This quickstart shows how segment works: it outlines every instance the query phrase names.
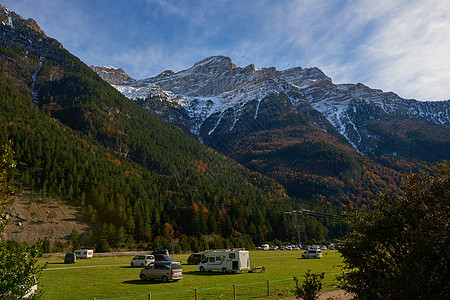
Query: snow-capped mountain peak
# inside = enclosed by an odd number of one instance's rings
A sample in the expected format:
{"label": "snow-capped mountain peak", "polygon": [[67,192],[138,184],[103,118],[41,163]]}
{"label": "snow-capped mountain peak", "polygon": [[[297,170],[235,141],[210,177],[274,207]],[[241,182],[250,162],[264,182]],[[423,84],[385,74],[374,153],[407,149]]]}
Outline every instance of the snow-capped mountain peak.
{"label": "snow-capped mountain peak", "polygon": [[[227,126],[227,132],[233,131],[237,123],[251,105],[252,118],[257,120],[261,101],[272,95],[285,95],[291,106],[300,111],[317,110],[361,153],[372,152],[376,138],[374,134],[367,134],[367,120],[371,119],[380,120],[389,116],[401,116],[405,118],[419,118],[434,124],[450,126],[449,101],[429,103],[403,99],[391,92],[387,93],[370,88],[362,84],[336,84],[318,68],[306,68],[296,67],[280,71],[275,68],[257,68],[252,64],[244,68],[235,65],[229,57],[221,56],[212,56],[195,63],[191,68],[177,72],[165,71],[157,76],[115,86],[121,93],[134,100],[156,99],[168,101],[173,109],[185,111],[177,116],[184,119],[182,123],[188,128],[189,133],[204,141],[220,127]],[[169,112],[151,111],[162,116]],[[167,118],[170,122],[177,123],[173,116]],[[323,123],[322,130],[327,129]]]}

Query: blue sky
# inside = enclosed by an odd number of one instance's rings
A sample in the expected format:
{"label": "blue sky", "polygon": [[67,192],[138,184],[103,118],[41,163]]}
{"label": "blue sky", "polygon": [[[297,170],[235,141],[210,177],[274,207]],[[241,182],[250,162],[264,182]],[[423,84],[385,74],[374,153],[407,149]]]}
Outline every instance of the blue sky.
{"label": "blue sky", "polygon": [[436,0],[268,0],[130,0],[124,1],[102,0],[0,0],[2,4],[26,18],[34,18],[47,35],[58,40],[72,53],[89,65],[111,65],[122,68],[133,77],[137,79],[154,76],[167,69],[177,71],[191,67],[195,62],[212,55],[230,56],[236,65],[244,67],[252,63],[258,68],[273,66],[280,70],[296,66],[307,67],[319,67],[336,83],[363,83],[373,88],[396,92],[402,97],[420,100],[450,100],[450,1]]}

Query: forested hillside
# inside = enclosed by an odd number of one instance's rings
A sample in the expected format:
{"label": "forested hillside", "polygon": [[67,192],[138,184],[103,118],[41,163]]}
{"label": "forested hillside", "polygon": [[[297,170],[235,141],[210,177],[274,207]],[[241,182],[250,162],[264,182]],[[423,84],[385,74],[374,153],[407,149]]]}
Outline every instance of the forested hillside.
{"label": "forested hillside", "polygon": [[[295,67],[283,71],[275,68],[256,68],[253,64],[243,67],[236,66],[228,56],[211,56],[195,63],[191,68],[177,72],[165,71],[156,76],[120,84],[110,83],[125,95],[149,112],[175,125],[204,144],[234,159],[245,167],[274,179],[283,186],[291,197],[306,199],[313,202],[325,203],[364,208],[370,207],[381,193],[399,193],[399,184],[404,174],[415,170],[423,164],[430,164],[450,158],[450,138],[448,109],[450,102],[423,102],[403,99],[394,94],[372,89],[361,84],[336,84],[318,68]],[[105,80],[111,80],[99,71]]]}
{"label": "forested hillside", "polygon": [[[67,51],[56,41],[47,37],[32,19],[26,20],[12,13],[14,26],[0,25],[2,40],[0,51],[0,143],[12,140],[17,166],[12,175],[12,181],[18,190],[22,187],[30,187],[44,197],[55,196],[80,208],[86,221],[93,227],[84,242],[88,245],[120,247],[139,242],[153,246],[174,247],[173,238],[179,238],[183,249],[190,249],[192,244],[206,248],[205,234],[214,238],[209,242],[213,247],[251,246],[255,243],[276,239],[287,241],[291,239],[292,222],[284,212],[300,204],[286,195],[284,188],[273,180],[245,168],[234,161],[188,137],[180,129],[153,116],[126,98],[99,77],[96,73]],[[311,238],[326,239],[328,231],[322,223],[307,217]],[[346,228],[334,222],[329,227],[333,237]]]}

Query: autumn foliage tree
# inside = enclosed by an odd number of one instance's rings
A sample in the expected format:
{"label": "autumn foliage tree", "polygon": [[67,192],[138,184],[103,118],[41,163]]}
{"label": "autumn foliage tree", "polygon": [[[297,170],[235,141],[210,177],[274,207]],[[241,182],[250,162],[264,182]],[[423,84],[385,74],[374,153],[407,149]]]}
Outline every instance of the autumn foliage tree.
{"label": "autumn foliage tree", "polygon": [[348,291],[355,293],[359,299],[448,299],[450,295],[450,283],[448,279],[450,250],[449,228],[450,212],[450,162],[443,162],[431,168],[425,168],[418,172],[407,177],[403,185],[404,195],[388,196],[382,197],[372,212],[360,212],[353,215],[350,219],[350,224],[354,230],[345,239],[341,250],[344,260],[345,273],[340,277],[342,287]]}

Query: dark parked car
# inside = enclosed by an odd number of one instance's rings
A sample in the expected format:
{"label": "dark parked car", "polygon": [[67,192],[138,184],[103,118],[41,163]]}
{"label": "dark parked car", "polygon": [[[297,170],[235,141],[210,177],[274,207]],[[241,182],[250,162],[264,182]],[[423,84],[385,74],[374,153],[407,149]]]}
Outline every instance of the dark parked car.
{"label": "dark parked car", "polygon": [[204,254],[196,253],[190,255],[187,261],[188,264],[199,264],[202,260],[206,259]]}
{"label": "dark parked car", "polygon": [[170,255],[162,254],[154,254],[155,261],[160,261],[175,262],[175,261]]}
{"label": "dark parked car", "polygon": [[67,253],[65,254],[64,263],[75,263],[76,261],[76,254],[72,252],[71,253]]}
{"label": "dark parked car", "polygon": [[153,255],[158,254],[162,254],[169,255],[169,251],[166,249],[158,249],[154,250],[151,254]]}

